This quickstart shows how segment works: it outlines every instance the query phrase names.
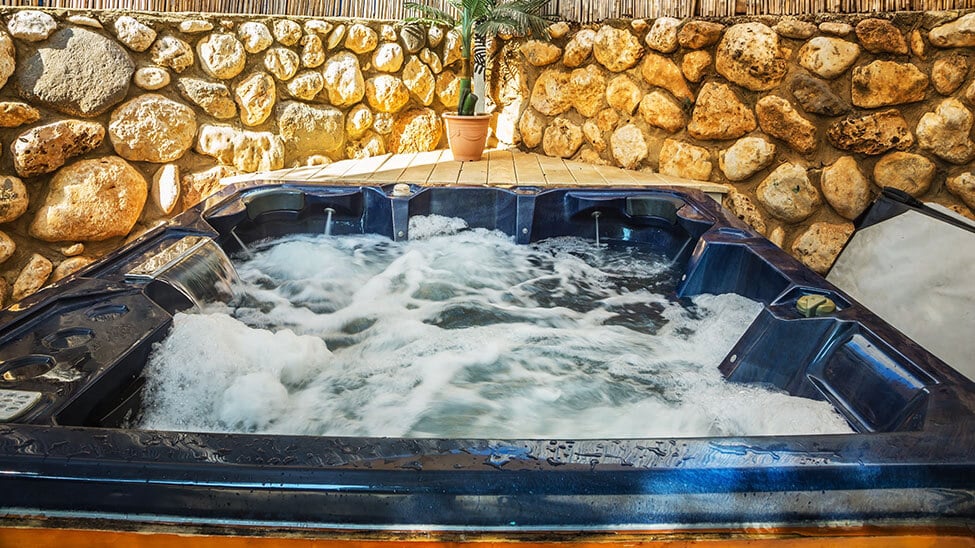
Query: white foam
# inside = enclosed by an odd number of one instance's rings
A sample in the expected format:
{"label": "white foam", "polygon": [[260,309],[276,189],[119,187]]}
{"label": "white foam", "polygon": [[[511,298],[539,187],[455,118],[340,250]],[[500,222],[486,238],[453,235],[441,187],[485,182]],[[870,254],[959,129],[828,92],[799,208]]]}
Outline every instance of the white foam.
{"label": "white foam", "polygon": [[[804,434],[851,431],[829,404],[725,381],[716,367],[762,306],[735,295],[701,295],[684,304],[664,295],[674,283],[666,265],[629,250],[595,249],[583,240],[561,239],[520,247],[501,234],[476,229],[445,236],[456,225],[434,218],[425,229],[427,238],[400,245],[378,237],[291,237],[261,251],[239,268],[246,297],[240,306],[198,315],[177,315],[172,332],[150,359],[142,428],[289,433],[328,435],[493,438],[618,438],[680,436]],[[411,235],[424,221],[411,221]]]}

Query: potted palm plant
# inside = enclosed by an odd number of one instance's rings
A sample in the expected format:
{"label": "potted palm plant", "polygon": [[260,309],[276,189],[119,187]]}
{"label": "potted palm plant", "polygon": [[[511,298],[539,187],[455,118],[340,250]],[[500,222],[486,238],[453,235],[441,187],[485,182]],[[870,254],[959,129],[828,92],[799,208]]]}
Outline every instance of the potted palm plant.
{"label": "potted palm plant", "polygon": [[405,3],[406,9],[419,15],[406,21],[443,26],[455,29],[460,33],[462,65],[458,109],[456,113],[444,113],[449,144],[455,160],[462,161],[473,161],[480,160],[486,141],[491,114],[475,113],[478,97],[472,92],[471,81],[473,72],[472,49],[474,40],[488,40],[500,35],[532,35],[538,37],[547,36],[548,18],[539,13],[549,0],[447,0],[458,13],[458,18],[438,8],[411,1]]}

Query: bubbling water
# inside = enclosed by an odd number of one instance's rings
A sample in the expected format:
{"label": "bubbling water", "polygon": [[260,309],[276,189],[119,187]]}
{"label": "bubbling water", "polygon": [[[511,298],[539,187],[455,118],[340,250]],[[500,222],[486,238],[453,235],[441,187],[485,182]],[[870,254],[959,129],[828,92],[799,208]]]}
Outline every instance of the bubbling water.
{"label": "bubbling water", "polygon": [[411,218],[409,242],[395,243],[380,236],[293,236],[265,243],[237,267],[243,281],[233,305],[213,305],[203,314],[177,314],[171,334],[156,348],[148,364],[140,428],[347,436],[495,438],[617,438],[807,434],[851,432],[847,423],[826,403],[725,381],[716,367],[762,306],[736,295],[701,295],[686,301],[673,297],[677,274],[665,263],[633,247],[594,248],[590,242],[566,237],[521,247],[502,234],[478,229],[466,231],[462,221],[431,216]]}

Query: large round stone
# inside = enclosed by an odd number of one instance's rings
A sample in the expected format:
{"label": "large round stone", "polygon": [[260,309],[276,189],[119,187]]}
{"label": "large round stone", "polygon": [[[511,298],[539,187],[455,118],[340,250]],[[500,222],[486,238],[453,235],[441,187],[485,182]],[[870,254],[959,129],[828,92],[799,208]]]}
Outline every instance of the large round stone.
{"label": "large round stone", "polygon": [[395,153],[401,153],[422,152],[435,150],[443,135],[443,126],[441,120],[436,111],[428,108],[418,108],[409,110],[397,116],[389,140],[389,151]]}
{"label": "large round stone", "polygon": [[305,158],[314,154],[338,155],[344,146],[344,115],[342,111],[330,106],[314,106],[294,101],[279,103],[275,110],[281,136],[284,140],[286,155],[285,161],[290,164],[292,160]]}
{"label": "large round stone", "polygon": [[786,99],[773,95],[767,95],[759,100],[756,104],[755,110],[759,124],[763,131],[772,136],[783,140],[796,151],[802,154],[809,154],[815,150],[818,142],[816,138],[816,128],[814,124],[800,115]]}
{"label": "large round stone", "polygon": [[535,82],[530,98],[530,103],[532,107],[542,114],[552,116],[564,113],[572,107],[573,98],[571,93],[570,74],[565,72],[550,69],[544,71]]}
{"label": "large round stone", "polygon": [[226,85],[206,80],[185,77],[177,80],[177,87],[183,97],[201,108],[209,115],[218,119],[228,119],[234,117],[237,112],[236,106]]}
{"label": "large round stone", "polygon": [[583,140],[583,132],[580,126],[565,118],[561,117],[557,117],[544,129],[542,143],[544,152],[547,156],[565,158],[569,158],[577,151],[582,144]]}
{"label": "large round stone", "polygon": [[674,139],[665,139],[661,147],[659,157],[659,170],[661,174],[690,179],[705,181],[709,179],[713,166],[710,159],[710,153],[707,149]]}
{"label": "large round stone", "polygon": [[874,182],[881,187],[890,186],[907,193],[915,197],[919,197],[926,193],[930,187],[936,171],[936,165],[927,158],[918,154],[896,151],[888,154],[881,158],[874,166]]}
{"label": "large round stone", "polygon": [[911,63],[899,63],[892,61],[876,60],[865,66],[858,66],[853,69],[851,98],[854,105],[866,108],[871,108],[915,102],[924,100],[929,80],[921,70]]}
{"label": "large round stone", "polygon": [[271,75],[260,71],[252,74],[239,83],[234,93],[235,100],[240,107],[242,123],[247,126],[253,126],[261,124],[269,118],[276,101],[276,87]]}
{"label": "large round stone", "polygon": [[180,39],[170,35],[164,35],[154,42],[150,50],[150,54],[154,63],[161,66],[170,68],[179,73],[194,64],[194,55],[192,47],[186,42]]}
{"label": "large round stone", "polygon": [[642,55],[643,49],[639,41],[633,34],[626,30],[603,25],[595,36],[593,44],[593,54],[597,61],[609,70],[615,72],[621,72],[634,66]]}
{"label": "large round stone", "polygon": [[758,127],[754,114],[737,96],[733,90],[726,84],[714,82],[708,82],[702,87],[689,124],[687,128],[689,134],[693,137],[700,140],[722,140],[738,138]]}
{"label": "large round stone", "polygon": [[820,195],[816,187],[809,181],[805,166],[789,163],[785,163],[778,167],[767,177],[760,184],[756,192],[759,201],[772,215],[784,221],[792,223],[799,222],[812,215],[821,203]]}
{"label": "large round stone", "polygon": [[730,181],[744,181],[759,171],[771,165],[775,156],[775,145],[760,137],[744,137],[727,149],[721,152],[719,156],[719,167]]}
{"label": "large round stone", "polygon": [[391,75],[383,74],[369,79],[366,83],[366,98],[370,106],[379,112],[396,113],[404,107],[409,100],[409,90],[400,79]]}
{"label": "large round stone", "polygon": [[105,135],[105,127],[97,122],[78,120],[60,120],[52,123],[32,128],[20,134],[10,145],[15,168],[19,175],[27,177],[53,172],[71,158],[92,151],[101,144]]}
{"label": "large round stone", "polygon": [[627,169],[635,169],[648,155],[648,145],[644,134],[635,124],[628,124],[614,131],[610,138],[610,146],[613,157],[620,166]]}
{"label": "large round stone", "polygon": [[689,88],[679,67],[669,58],[652,53],[647,54],[641,66],[641,72],[645,81],[651,85],[661,87],[672,93],[678,100],[693,103],[695,99],[694,95]]}
{"label": "large round stone", "polygon": [[799,64],[808,70],[823,78],[831,79],[840,76],[856,61],[860,54],[860,49],[857,44],[842,39],[830,37],[817,37],[810,40],[800,48],[797,60]]}
{"label": "large round stone", "polygon": [[201,67],[208,76],[220,79],[231,79],[243,71],[246,61],[246,53],[243,45],[233,34],[219,33],[213,33],[201,40],[197,45],[197,54],[199,58]]}
{"label": "large round stone", "polygon": [[852,156],[843,156],[833,164],[824,168],[821,177],[821,186],[824,197],[837,213],[848,219],[854,219],[862,213],[869,204],[871,199],[870,182],[860,170],[856,161]]}
{"label": "large round stone", "polygon": [[[47,42],[24,60],[17,72],[17,83],[22,95],[31,102],[71,115],[89,117],[100,115],[125,97],[135,68],[134,63],[125,50],[115,42],[97,33],[76,27],[71,27],[55,32]],[[6,65],[2,62],[5,35],[0,35],[0,77]]]}
{"label": "large round stone", "polygon": [[365,93],[365,85],[358,58],[349,52],[343,52],[329,58],[325,63],[322,69],[322,73],[324,80],[324,88],[328,94],[329,102],[336,106],[349,106],[361,101]]}
{"label": "large round stone", "polygon": [[177,160],[192,146],[197,127],[195,112],[188,106],[156,94],[145,94],[123,104],[112,113],[109,126],[109,135],[117,154],[129,160],[164,163]]}
{"label": "large round stone", "polygon": [[148,190],[147,182],[135,168],[119,157],[109,156],[103,158],[78,161],[59,170],[51,179],[48,194],[35,216],[30,226],[30,235],[45,241],[97,241],[125,235],[130,232],[139,218],[147,198]]}
{"label": "large round stone", "polygon": [[0,176],[0,224],[13,221],[20,217],[27,209],[29,202],[29,196],[25,185],[19,178],[11,176]]}
{"label": "large round stone", "polygon": [[716,70],[730,81],[754,91],[765,91],[777,87],[785,76],[787,68],[786,57],[780,46],[778,34],[762,23],[752,22],[732,26],[725,33],[717,49],[715,63]]}

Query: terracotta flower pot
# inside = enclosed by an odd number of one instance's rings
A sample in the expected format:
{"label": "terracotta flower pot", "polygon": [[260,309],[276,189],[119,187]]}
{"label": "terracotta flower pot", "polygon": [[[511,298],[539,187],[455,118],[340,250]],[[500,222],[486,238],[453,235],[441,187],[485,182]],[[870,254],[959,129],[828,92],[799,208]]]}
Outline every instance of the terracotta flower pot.
{"label": "terracotta flower pot", "polygon": [[443,117],[446,121],[448,141],[455,161],[477,161],[481,159],[487,138],[489,123],[491,119],[491,114],[477,114],[469,116],[464,116],[455,114],[443,113]]}

